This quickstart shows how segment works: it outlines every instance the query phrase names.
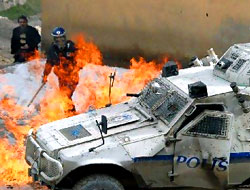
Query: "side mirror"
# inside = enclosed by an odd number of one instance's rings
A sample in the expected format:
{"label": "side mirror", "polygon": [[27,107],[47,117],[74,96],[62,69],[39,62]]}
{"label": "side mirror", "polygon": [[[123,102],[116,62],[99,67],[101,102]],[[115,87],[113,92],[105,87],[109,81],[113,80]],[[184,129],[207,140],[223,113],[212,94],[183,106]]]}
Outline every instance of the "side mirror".
{"label": "side mirror", "polygon": [[103,115],[101,116],[101,120],[100,124],[96,119],[96,124],[100,132],[100,133],[102,140],[102,144],[95,147],[90,148],[89,151],[90,152],[94,151],[95,149],[103,145],[104,145],[105,141],[104,140],[103,134],[101,133],[107,134],[107,117]]}
{"label": "side mirror", "polygon": [[101,117],[101,124],[100,122],[102,132],[105,134],[107,134],[107,117],[103,115]]}

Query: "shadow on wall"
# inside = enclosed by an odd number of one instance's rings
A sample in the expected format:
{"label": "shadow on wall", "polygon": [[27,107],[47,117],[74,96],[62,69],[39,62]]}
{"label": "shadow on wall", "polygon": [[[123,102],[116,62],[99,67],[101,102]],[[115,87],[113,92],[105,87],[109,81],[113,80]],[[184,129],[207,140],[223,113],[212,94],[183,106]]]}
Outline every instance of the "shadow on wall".
{"label": "shadow on wall", "polygon": [[[220,27],[218,31],[215,35],[214,37],[219,43],[217,44],[217,48],[220,49],[224,49],[225,46],[230,46],[236,42],[239,43],[250,43],[250,24],[248,25],[244,24],[239,21],[237,21],[232,18],[227,18],[223,20]],[[218,53],[222,53],[224,52],[220,52]]]}

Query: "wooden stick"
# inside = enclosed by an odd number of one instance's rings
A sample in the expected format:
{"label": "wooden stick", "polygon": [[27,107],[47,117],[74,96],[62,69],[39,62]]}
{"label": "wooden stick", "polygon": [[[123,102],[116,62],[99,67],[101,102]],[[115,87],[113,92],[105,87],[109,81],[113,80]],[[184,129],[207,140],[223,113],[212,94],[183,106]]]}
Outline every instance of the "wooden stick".
{"label": "wooden stick", "polygon": [[38,94],[44,86],[46,83],[42,83],[42,84],[37,91],[27,106],[29,107],[32,103]]}

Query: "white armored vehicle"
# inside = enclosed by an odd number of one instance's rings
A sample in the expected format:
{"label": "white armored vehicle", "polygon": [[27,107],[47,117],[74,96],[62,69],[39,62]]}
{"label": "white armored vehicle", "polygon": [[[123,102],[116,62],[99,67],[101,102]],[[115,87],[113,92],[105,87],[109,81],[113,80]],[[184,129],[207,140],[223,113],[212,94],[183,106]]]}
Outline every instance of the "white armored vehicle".
{"label": "white armored vehicle", "polygon": [[176,187],[201,187],[211,189],[225,189],[229,187],[250,184],[250,44],[239,44],[231,47],[219,60],[213,52],[207,57],[201,60],[196,59],[194,65],[201,66],[183,69],[178,72],[175,65],[172,61],[164,67],[162,75],[152,81],[138,94],[128,94],[135,97],[127,102],[82,114],[69,118],[42,125],[34,135],[31,130],[27,138],[26,153],[26,160],[31,167],[28,172],[36,180],[41,181],[54,189],[99,190],[117,190],[145,188]]}

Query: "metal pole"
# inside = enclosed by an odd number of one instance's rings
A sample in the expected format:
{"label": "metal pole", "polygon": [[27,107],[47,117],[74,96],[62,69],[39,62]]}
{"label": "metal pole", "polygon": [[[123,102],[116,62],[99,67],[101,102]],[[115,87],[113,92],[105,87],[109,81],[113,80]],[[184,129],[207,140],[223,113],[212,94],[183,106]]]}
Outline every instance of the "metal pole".
{"label": "metal pole", "polygon": [[112,72],[109,77],[110,79],[109,92],[109,105],[111,105],[111,91],[114,83],[116,72],[115,70],[114,75]]}

